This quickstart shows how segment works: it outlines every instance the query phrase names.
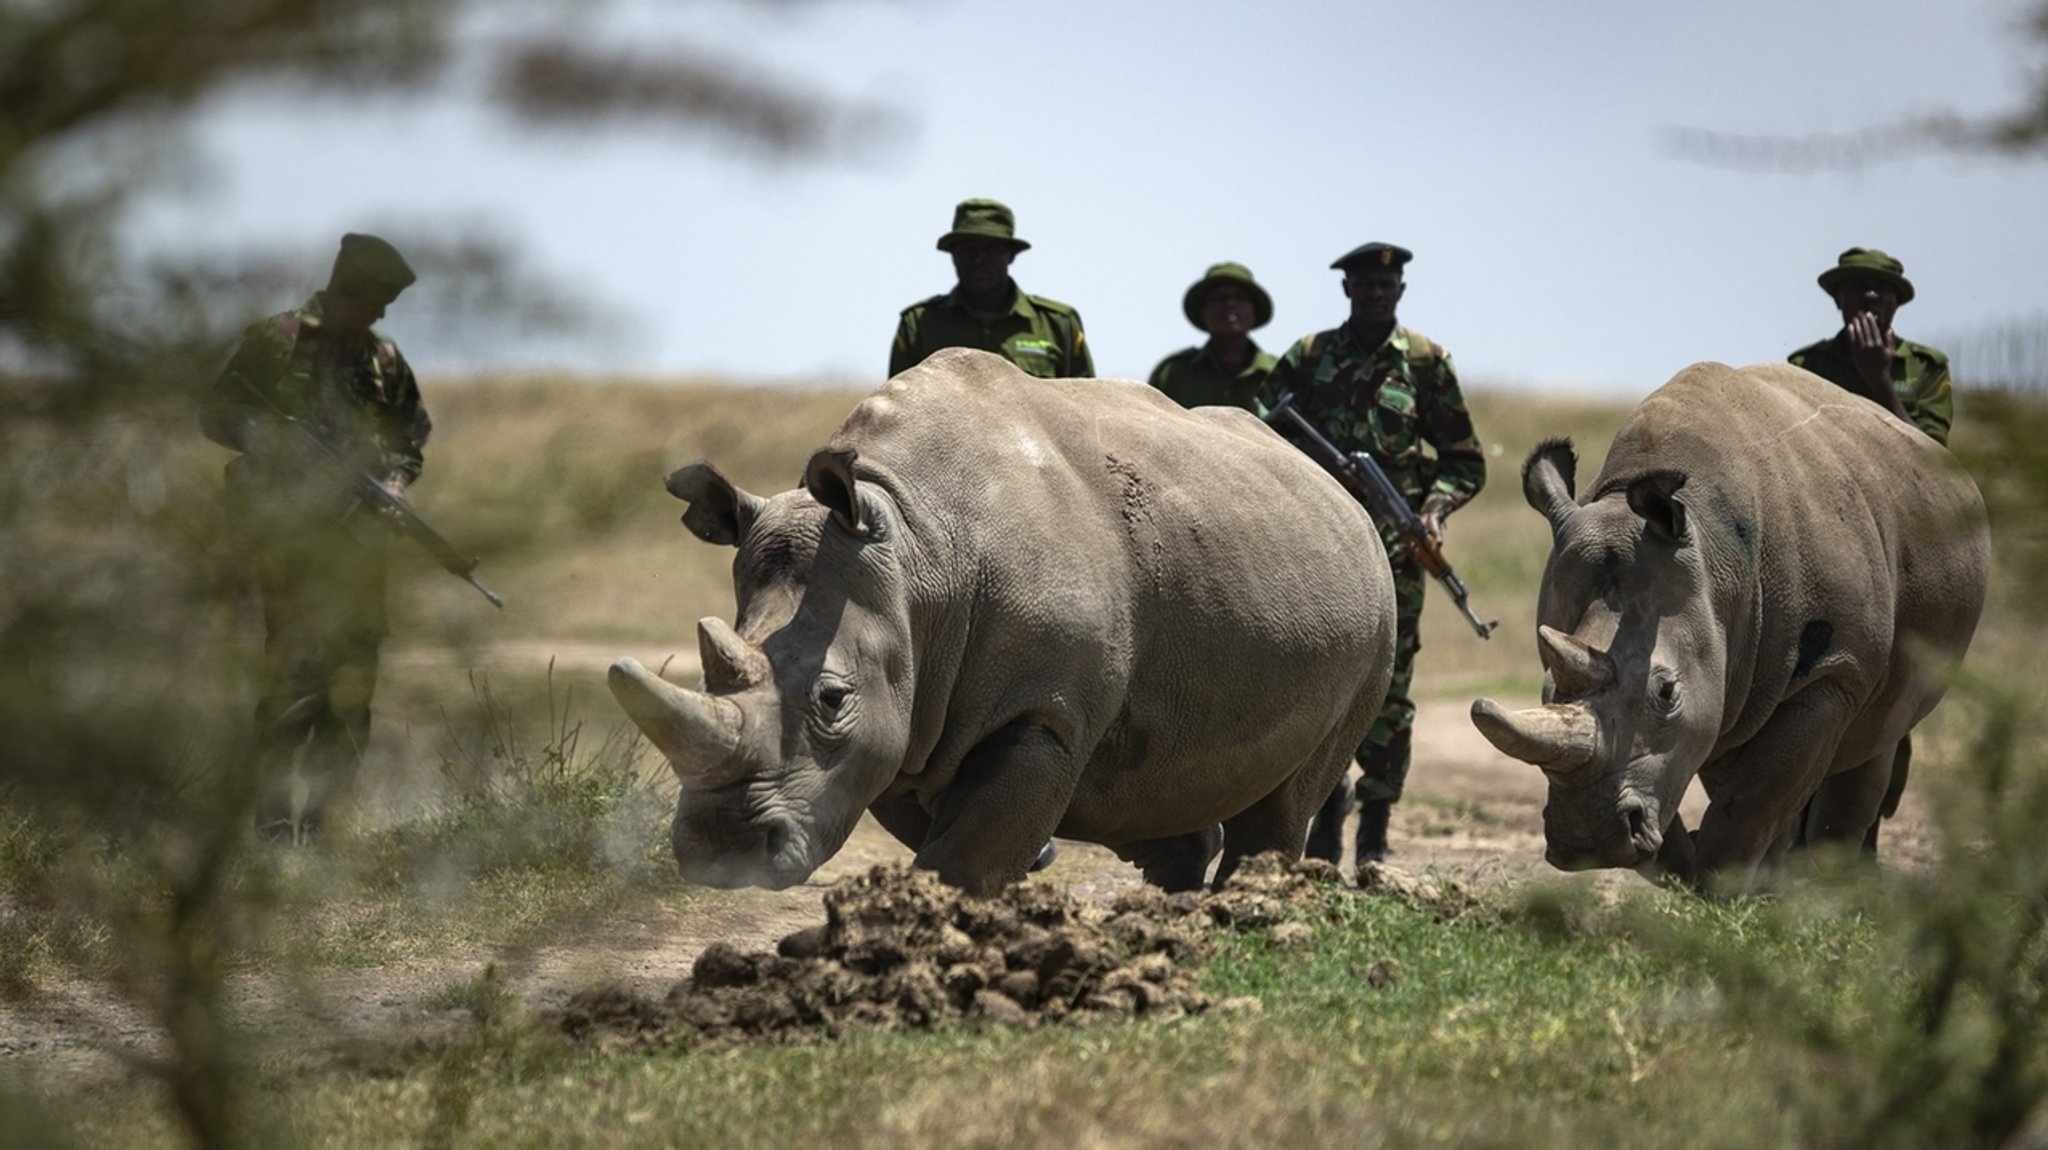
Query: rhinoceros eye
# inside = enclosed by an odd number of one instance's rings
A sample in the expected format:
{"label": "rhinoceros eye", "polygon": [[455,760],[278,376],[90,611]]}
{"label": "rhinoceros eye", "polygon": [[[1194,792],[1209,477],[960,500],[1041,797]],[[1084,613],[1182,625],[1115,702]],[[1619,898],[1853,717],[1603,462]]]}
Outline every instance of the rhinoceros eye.
{"label": "rhinoceros eye", "polygon": [[840,684],[821,684],[818,690],[817,699],[820,711],[830,714],[835,714],[842,709],[849,693],[847,688]]}
{"label": "rhinoceros eye", "polygon": [[1658,708],[1666,714],[1676,711],[1679,701],[1679,690],[1676,678],[1668,675],[1658,675],[1655,681],[1655,698]]}
{"label": "rhinoceros eye", "polygon": [[814,685],[812,696],[813,706],[811,720],[815,735],[830,741],[844,737],[858,711],[858,697],[851,683],[834,675],[821,675]]}

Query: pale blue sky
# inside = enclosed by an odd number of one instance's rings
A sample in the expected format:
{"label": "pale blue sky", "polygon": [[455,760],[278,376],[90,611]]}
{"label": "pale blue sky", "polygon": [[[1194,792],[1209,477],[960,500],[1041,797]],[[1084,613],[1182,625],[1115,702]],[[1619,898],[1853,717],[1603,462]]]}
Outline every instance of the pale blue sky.
{"label": "pale blue sky", "polygon": [[[209,106],[193,139],[209,180],[149,218],[219,244],[318,247],[347,229],[484,223],[522,243],[538,265],[622,314],[615,339],[492,363],[442,348],[397,305],[386,326],[425,373],[560,366],[595,372],[879,380],[898,309],[952,285],[949,261],[932,247],[958,199],[982,194],[1009,201],[1032,248],[1012,268],[1020,285],[1081,309],[1102,375],[1143,376],[1160,357],[1200,338],[1179,313],[1182,291],[1214,260],[1247,262],[1276,298],[1277,319],[1256,335],[1272,350],[1345,314],[1331,258],[1368,239],[1414,248],[1402,318],[1452,350],[1467,381],[1643,393],[1695,359],[1771,359],[1838,326],[1813,277],[1848,245],[1882,246],[1903,259],[1921,294],[1897,323],[1911,337],[2048,312],[2048,164],[1931,156],[1854,171],[1801,176],[1715,170],[1673,158],[1658,133],[1672,123],[1763,134],[1849,130],[1932,109],[1988,112],[2016,101],[2022,72],[2014,0],[1667,3],[1116,3],[1106,0],[854,2],[785,11],[623,2],[586,7],[573,32],[617,44],[713,43],[825,92],[884,101],[914,118],[911,136],[859,164],[770,163],[675,129],[536,132],[455,96],[430,106],[307,107],[245,96]],[[548,28],[561,10],[537,6],[523,18]]]}

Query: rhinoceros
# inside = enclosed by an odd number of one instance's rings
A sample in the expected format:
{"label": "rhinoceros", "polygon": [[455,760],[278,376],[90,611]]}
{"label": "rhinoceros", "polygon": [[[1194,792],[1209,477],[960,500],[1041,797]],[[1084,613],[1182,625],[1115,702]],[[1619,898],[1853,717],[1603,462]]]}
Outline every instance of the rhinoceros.
{"label": "rhinoceros", "polygon": [[1143,383],[1034,379],[987,352],[943,350],[862,400],[806,466],[801,487],[766,499],[742,490],[704,461],[674,471],[667,488],[688,504],[682,523],[703,541],[734,547],[735,625],[710,617],[697,624],[703,680],[695,691],[668,683],[628,658],[610,668],[610,689],[682,780],[671,840],[684,877],[713,887],[799,884],[843,846],[865,809],[945,882],[981,894],[1022,877],[1050,835],[1107,845],[1167,889],[1199,888],[1220,848],[1219,885],[1243,857],[1272,850],[1300,856],[1308,821],[1341,774],[1387,691],[1396,625],[1388,563],[1368,514],[1308,458],[1241,409],[1184,409]]}
{"label": "rhinoceros", "polygon": [[[1538,594],[1538,649],[1545,672],[1542,707],[1511,713],[1486,698],[1472,704],[1473,722],[1503,752],[1541,767],[1550,781],[1544,816],[1547,861],[1558,868],[1633,867],[1651,878],[1669,872],[1706,886],[1748,888],[1762,863],[1794,841],[1859,843],[1880,816],[1896,745],[1942,698],[1946,668],[1963,658],[1981,612],[1989,560],[1987,517],[1977,488],[1945,448],[1871,402],[1791,365],[1729,366],[1705,362],[1685,369],[1627,416],[1590,491],[1575,501],[1575,457],[1568,439],[1542,443],[1523,466],[1524,497],[1549,520],[1554,543]],[[1710,801],[1695,836],[1686,833],[1677,805],[1696,774]]]}

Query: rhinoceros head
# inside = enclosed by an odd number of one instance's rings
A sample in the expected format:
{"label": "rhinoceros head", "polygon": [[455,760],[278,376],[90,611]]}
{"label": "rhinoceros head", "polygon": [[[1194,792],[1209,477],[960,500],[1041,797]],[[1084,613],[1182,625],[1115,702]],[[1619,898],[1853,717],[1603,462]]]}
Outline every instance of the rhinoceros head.
{"label": "rhinoceros head", "polygon": [[853,477],[854,452],[826,450],[813,457],[802,488],[765,500],[738,488],[707,463],[690,464],[669,476],[668,490],[690,504],[682,520],[702,540],[739,548],[734,567],[738,627],[707,617],[697,625],[704,682],[695,691],[670,684],[628,658],[610,668],[610,690],[635,723],[668,759],[682,785],[671,838],[683,876],[708,885],[785,887],[801,882],[843,845],[863,811],[898,773],[907,748],[910,657],[903,595],[892,553],[892,506]]}
{"label": "rhinoceros head", "polygon": [[1655,858],[1688,784],[1718,738],[1724,689],[1725,634],[1717,618],[1709,578],[1681,491],[1687,477],[1669,471],[1640,475],[1575,504],[1572,483],[1575,460],[1568,440],[1540,445],[1524,467],[1524,496],[1551,521],[1554,545],[1540,591],[1538,649],[1545,672],[1542,707],[1510,713],[1488,698],[1474,701],[1474,724],[1502,752],[1542,768],[1550,784],[1544,815],[1547,860],[1561,869],[1643,866]]}

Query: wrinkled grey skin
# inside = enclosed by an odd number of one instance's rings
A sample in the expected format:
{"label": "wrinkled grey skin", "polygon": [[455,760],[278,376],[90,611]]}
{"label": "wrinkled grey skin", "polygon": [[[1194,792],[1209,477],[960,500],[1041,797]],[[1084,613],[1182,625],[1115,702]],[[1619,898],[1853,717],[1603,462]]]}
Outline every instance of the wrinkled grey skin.
{"label": "wrinkled grey skin", "polygon": [[1373,719],[1388,684],[1395,630],[1391,580],[1379,538],[1364,511],[1312,462],[1243,410],[1182,408],[1142,383],[1032,379],[997,356],[958,348],[938,353],[862,401],[807,468],[802,488],[764,499],[737,488],[704,463],[671,474],[668,488],[690,504],[683,523],[708,542],[735,546],[736,625],[709,617],[698,624],[705,681],[697,692],[669,685],[628,659],[612,667],[613,693],[683,779],[672,842],[684,876],[711,886],[798,884],[840,848],[866,809],[947,883],[984,893],[1021,878],[1049,835],[1107,844],[1169,889],[1200,886],[1223,827],[1219,883],[1242,857],[1273,849],[1299,856],[1308,822]]}
{"label": "wrinkled grey skin", "polygon": [[[1574,457],[1568,440],[1542,444],[1524,465],[1524,496],[1550,520],[1554,544],[1540,591],[1538,648],[1545,667],[1544,707],[1512,714],[1485,698],[1473,704],[1474,723],[1501,751],[1543,767],[1551,783],[1544,818],[1548,861],[1561,868],[1628,867],[1723,887],[1749,887],[1761,862],[1786,848],[1811,797],[1807,841],[1857,844],[1878,818],[1897,742],[1939,702],[1949,667],[1963,658],[1981,611],[1990,554],[1986,516],[1976,487],[1945,448],[1875,405],[1789,364],[1735,368],[1706,362],[1687,369],[1649,397],[1626,419],[1592,488],[1574,503]],[[1696,773],[1711,801],[1695,839],[1684,832],[1677,805]]]}

